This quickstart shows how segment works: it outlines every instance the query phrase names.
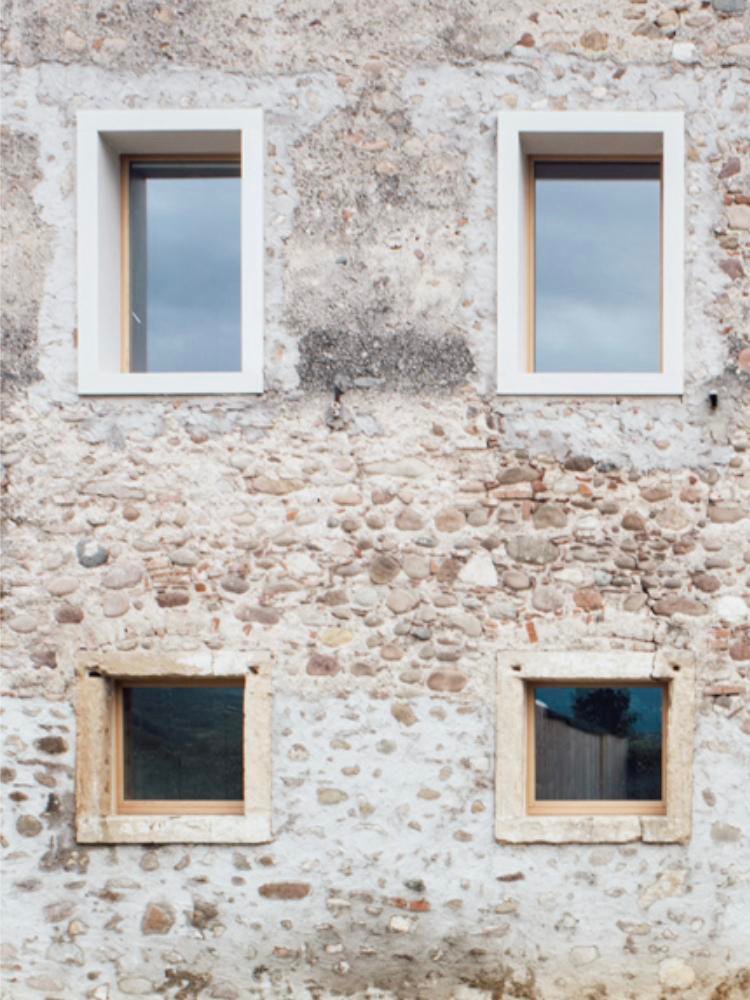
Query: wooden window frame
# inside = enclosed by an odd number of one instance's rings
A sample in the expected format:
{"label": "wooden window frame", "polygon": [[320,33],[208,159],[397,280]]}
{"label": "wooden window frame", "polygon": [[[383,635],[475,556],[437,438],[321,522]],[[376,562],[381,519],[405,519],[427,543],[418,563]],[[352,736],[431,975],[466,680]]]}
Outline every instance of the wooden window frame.
{"label": "wooden window frame", "polygon": [[[124,793],[125,779],[124,728],[124,704],[123,691],[127,688],[155,687],[162,688],[203,688],[228,687],[245,688],[244,678],[199,678],[193,679],[160,677],[156,679],[119,679],[114,684],[114,696],[111,701],[113,715],[110,724],[113,740],[112,758],[114,763],[114,787],[115,811],[120,815],[244,815],[246,800],[192,800],[126,799]],[[245,768],[243,744],[243,773]],[[244,711],[243,707],[243,730],[244,726]]]}
{"label": "wooden window frame", "polygon": [[[655,652],[619,650],[552,650],[525,651],[505,650],[497,655],[495,800],[495,836],[502,843],[621,843],[637,841],[659,843],[686,842],[691,835],[693,734],[695,710],[694,659],[691,653],[681,650],[661,649]],[[643,807],[643,803],[614,803],[581,808],[579,803],[563,803],[560,809],[534,809],[531,760],[532,756],[529,690],[538,685],[605,686],[663,685],[666,690],[664,703],[668,724],[663,727],[662,776],[662,804]]]}
{"label": "wooden window frame", "polygon": [[[531,816],[537,815],[588,816],[601,815],[666,815],[667,755],[669,685],[659,682],[643,682],[623,681],[613,677],[613,680],[594,682],[577,679],[561,681],[526,681],[526,730],[527,734],[526,755],[527,780],[526,785],[527,814]],[[536,728],[535,693],[538,686],[551,687],[576,687],[594,688],[625,687],[630,688],[639,687],[658,688],[662,690],[661,767],[661,780],[662,796],[660,800],[536,800]]]}
{"label": "wooden window frame", "polygon": [[[264,311],[264,274],[266,266],[263,224],[264,134],[262,109],[176,109],[82,110],[77,113],[77,206],[78,392],[82,395],[177,395],[262,393],[263,387]],[[134,372],[129,369],[130,346],[122,331],[127,328],[125,307],[129,300],[129,249],[127,245],[128,219],[123,217],[123,157],[166,161],[171,158],[194,161],[201,158],[241,162],[241,193],[240,208],[241,366],[239,371],[203,372]]]}
{"label": "wooden window frame", "polygon": [[[271,688],[272,657],[268,652],[255,650],[180,658],[150,654],[84,654],[78,659],[76,681],[76,836],[80,843],[263,843],[272,839],[271,772],[272,695]],[[243,750],[244,799],[232,802],[149,800],[123,800],[123,784],[121,691],[123,686],[206,686],[221,684],[241,685],[244,689]]]}
{"label": "wooden window frame", "polygon": [[[677,111],[505,111],[498,113],[497,160],[498,213],[497,218],[497,393],[510,396],[679,396],[684,390],[684,354],[685,156],[684,113]],[[529,183],[529,158],[538,159],[584,161],[595,158],[613,162],[658,160],[661,164],[661,251],[660,284],[661,370],[657,372],[535,372],[530,343],[530,278],[533,272],[529,234],[529,198],[534,186]]]}
{"label": "wooden window frame", "polygon": [[[241,180],[242,160],[241,155],[197,153],[163,154],[153,153],[151,154],[121,154],[120,159],[120,259],[121,263],[120,278],[120,364],[122,373],[133,374],[131,370],[131,354],[132,336],[131,315],[132,291],[131,287],[132,273],[131,251],[132,247],[130,209],[130,170],[132,162],[171,163],[239,164]],[[241,340],[241,328],[236,333]]]}
{"label": "wooden window frame", "polygon": [[[536,268],[537,263],[536,246],[536,189],[535,164],[541,162],[590,163],[655,163],[659,165],[659,375],[664,373],[664,290],[663,286],[664,264],[664,222],[663,218],[664,188],[663,156],[626,155],[580,155],[528,154],[526,158],[525,178],[526,231],[527,260],[525,270],[526,292],[526,339],[527,373],[536,374]],[[548,373],[563,375],[567,373]]]}

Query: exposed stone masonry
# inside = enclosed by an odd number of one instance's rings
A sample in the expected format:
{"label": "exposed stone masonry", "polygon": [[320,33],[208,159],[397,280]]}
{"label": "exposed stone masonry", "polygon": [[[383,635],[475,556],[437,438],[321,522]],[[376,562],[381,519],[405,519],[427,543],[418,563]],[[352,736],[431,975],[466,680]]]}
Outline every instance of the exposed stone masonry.
{"label": "exposed stone masonry", "polygon": [[[3,995],[16,1000],[324,998],[342,995],[383,1000],[671,1000],[739,1000],[750,993],[747,947],[750,732],[750,264],[750,35],[746,0],[616,3],[349,3],[35,3],[6,3],[4,370],[4,516]],[[258,397],[79,399],[75,388],[75,113],[78,108],[263,106],[266,114],[266,387]],[[496,112],[508,108],[685,110],[687,139],[686,390],[683,399],[508,399],[495,396]],[[656,649],[662,645],[696,653],[698,695],[692,840],[686,845],[502,846],[493,839],[494,673],[498,648]],[[260,846],[79,846],[74,842],[74,662],[80,652],[244,653],[269,648],[274,654],[274,841]],[[331,409],[334,384],[344,391],[340,413]]]}
{"label": "exposed stone masonry", "polygon": [[[324,420],[325,399],[251,401],[242,409],[265,427],[248,444],[242,430],[196,433],[182,404],[148,401],[160,416],[158,433],[131,431],[121,449],[81,438],[88,402],[41,417],[9,456],[12,538],[8,546],[7,707],[11,840],[17,844],[5,867],[29,929],[10,951],[11,979],[44,993],[62,976],[71,997],[86,971],[125,994],[162,987],[168,972],[146,940],[170,935],[185,970],[208,977],[219,994],[243,996],[243,975],[268,983],[295,977],[347,991],[373,981],[404,995],[440,995],[463,980],[487,984],[513,969],[544,996],[614,978],[606,972],[636,953],[634,997],[658,980],[659,963],[677,958],[705,985],[724,976],[715,943],[743,933],[744,892],[724,884],[747,822],[741,790],[745,766],[736,751],[748,737],[748,511],[742,499],[749,453],[741,443],[727,469],[637,473],[576,455],[562,461],[496,446],[490,408],[468,390],[448,400],[412,400],[405,430],[396,399],[356,396],[382,432],[330,431]],[[594,650],[608,648],[690,647],[699,655],[700,703],[694,840],[684,848],[507,848],[492,841],[493,677],[496,648],[582,647]],[[275,843],[256,848],[77,849],[72,838],[72,662],[78,649],[241,650],[272,647],[276,656]],[[548,983],[529,948],[529,920],[539,929],[562,916],[572,927],[545,933],[539,945],[558,970]],[[115,960],[115,979],[95,956],[108,940],[136,940],[147,939]],[[65,914],[36,945],[43,910],[66,900]],[[187,931],[196,920],[220,929],[220,944],[207,945]],[[61,436],[88,462],[72,462],[53,445]],[[237,972],[220,974],[211,956],[218,946]],[[270,904],[295,906],[274,931]],[[80,552],[107,551],[102,564],[82,566]],[[510,895],[501,880],[510,872],[522,875]],[[421,965],[445,936],[451,948]],[[413,896],[403,884],[416,878],[426,887]],[[720,933],[707,914],[725,913]],[[589,926],[592,911],[607,932]]]}

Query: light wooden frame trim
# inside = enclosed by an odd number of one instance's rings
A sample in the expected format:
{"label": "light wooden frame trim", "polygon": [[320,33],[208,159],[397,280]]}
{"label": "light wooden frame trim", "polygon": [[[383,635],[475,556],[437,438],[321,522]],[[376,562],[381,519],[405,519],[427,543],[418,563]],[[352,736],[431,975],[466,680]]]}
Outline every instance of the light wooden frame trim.
{"label": "light wooden frame trim", "polygon": [[[271,680],[272,658],[267,651],[242,651],[182,659],[151,654],[82,654],[77,663],[76,692],[77,742],[76,771],[76,833],[80,843],[263,843],[272,839],[271,788],[271,745],[272,711]],[[118,727],[118,689],[124,684],[190,685],[220,683],[244,685],[243,761],[244,765],[244,797],[241,803],[231,802],[231,812],[224,810],[224,803],[137,802],[135,808],[122,807],[119,750],[123,745]]]}
{"label": "light wooden frame trim", "polygon": [[[502,843],[561,843],[684,842],[690,838],[692,811],[692,769],[694,717],[694,660],[691,652],[663,649],[654,652],[593,650],[565,650],[503,651],[498,653],[496,704],[497,718],[495,784],[496,797],[495,836]],[[662,754],[664,810],[656,814],[649,809],[625,813],[615,809],[595,812],[535,813],[529,812],[529,685],[567,684],[604,685],[663,684],[667,690],[668,734]]]}
{"label": "light wooden frame trim", "polygon": [[[661,682],[641,682],[613,680],[596,682],[572,680],[550,682],[529,681],[525,682],[527,712],[526,717],[526,768],[527,772],[526,799],[528,815],[561,815],[566,816],[589,815],[666,815],[666,790],[667,772],[666,767],[669,687]],[[601,687],[639,687],[660,688],[662,693],[661,730],[661,780],[662,796],[660,800],[536,800],[536,749],[535,740],[536,732],[535,691],[540,684],[546,687],[572,687],[577,685],[588,688]]]}
{"label": "light wooden frame trim", "polygon": [[[132,162],[173,163],[239,164],[241,177],[242,157],[238,154],[185,153],[161,154],[156,153],[136,154],[125,153],[120,155],[120,363],[122,372],[131,374],[131,348],[132,336],[131,313],[132,294],[131,290],[132,272],[131,252],[132,248],[130,210],[130,170]],[[241,337],[241,329],[237,334]]]}
{"label": "light wooden frame trim", "polygon": [[536,267],[537,263],[536,244],[536,187],[535,164],[540,162],[589,163],[654,163],[659,164],[659,374],[664,371],[664,236],[664,180],[663,157],[659,155],[652,156],[627,154],[617,155],[596,154],[582,155],[527,154],[525,158],[525,198],[526,210],[525,243],[527,248],[525,274],[526,290],[525,326],[526,338],[527,372],[536,374]]}
{"label": "light wooden frame trim", "polygon": [[[115,811],[121,815],[243,815],[245,810],[244,799],[234,800],[148,800],[126,799],[124,795],[125,781],[124,701],[123,692],[129,687],[198,688],[234,687],[243,689],[246,695],[246,686],[244,678],[161,678],[155,679],[120,679],[115,682],[114,696],[111,700],[113,716],[111,723],[113,738],[113,748],[115,791]],[[249,706],[243,705],[243,730],[244,726],[244,713]],[[244,744],[242,750],[244,759]]]}
{"label": "light wooden frame trim", "polygon": [[[680,395],[683,390],[684,324],[685,157],[684,116],[681,111],[505,111],[498,114],[498,149],[497,172],[498,195],[497,338],[497,392],[502,395],[567,396],[617,396]],[[528,157],[583,161],[595,157],[613,161],[660,159],[661,163],[661,372],[579,372],[561,373],[534,371],[528,333],[530,325],[528,276],[533,265],[528,234],[529,206]]]}
{"label": "light wooden frame trim", "polygon": [[130,162],[134,158],[124,153],[120,158],[120,370],[124,373],[131,373],[131,274],[132,270],[131,255],[130,194]]}
{"label": "light wooden frame trim", "polygon": [[[264,290],[265,257],[263,228],[264,128],[261,108],[223,108],[219,109],[166,109],[84,110],[77,112],[77,222],[78,392],[83,395],[172,395],[256,393],[263,392]],[[131,372],[129,368],[129,350],[124,350],[122,332],[126,325],[123,286],[124,262],[130,259],[129,247],[123,244],[123,185],[121,157],[196,160],[200,155],[226,162],[239,155],[241,162],[240,240],[241,244],[241,370],[229,372]]]}

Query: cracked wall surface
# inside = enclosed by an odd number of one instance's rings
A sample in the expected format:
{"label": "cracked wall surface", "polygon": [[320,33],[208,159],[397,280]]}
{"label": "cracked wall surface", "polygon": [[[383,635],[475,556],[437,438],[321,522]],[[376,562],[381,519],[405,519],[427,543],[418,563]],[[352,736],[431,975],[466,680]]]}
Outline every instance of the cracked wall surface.
{"label": "cracked wall surface", "polygon": [[[4,997],[64,1000],[369,997],[373,1000],[602,1000],[739,1000],[750,992],[748,959],[750,568],[750,13],[744,0],[609,3],[449,2],[323,3],[312,0],[51,3],[9,0],[4,4],[3,293],[4,443],[3,708]],[[496,354],[496,112],[511,109],[683,109],[686,123],[686,379],[682,398],[517,399],[493,395]],[[265,393],[260,397],[80,398],[76,390],[75,113],[79,108],[228,107],[265,110]],[[666,647],[693,652],[697,679],[692,838],[685,844],[499,845],[493,837],[495,661],[500,648],[654,651]],[[75,663],[82,653],[241,657],[263,648],[274,653],[273,842],[262,845],[95,846],[75,843]],[[331,409],[333,385],[343,390],[340,414]]]}

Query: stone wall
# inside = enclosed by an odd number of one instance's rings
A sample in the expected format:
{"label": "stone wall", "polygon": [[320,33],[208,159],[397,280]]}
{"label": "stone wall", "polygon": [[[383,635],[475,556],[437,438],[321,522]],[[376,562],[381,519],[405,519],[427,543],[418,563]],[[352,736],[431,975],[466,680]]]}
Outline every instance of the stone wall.
{"label": "stone wall", "polygon": [[[15,1000],[365,996],[427,1000],[601,998],[738,1000],[748,994],[750,559],[750,139],[750,44],[744,0],[625,3],[352,3],[285,2],[40,4],[6,1],[5,68],[4,510],[4,994]],[[517,400],[495,397],[495,113],[513,108],[684,109],[687,129],[686,392],[682,399]],[[266,111],[266,393],[261,397],[81,399],[75,390],[75,111],[83,107],[263,106]],[[693,835],[688,845],[502,846],[493,840],[494,666],[500,648],[653,649],[663,644],[696,652],[698,690]],[[74,840],[74,662],[80,651],[160,651],[182,657],[260,649],[274,652],[274,842],[258,847],[81,847]],[[330,410],[334,382],[345,390],[340,418]]]}

